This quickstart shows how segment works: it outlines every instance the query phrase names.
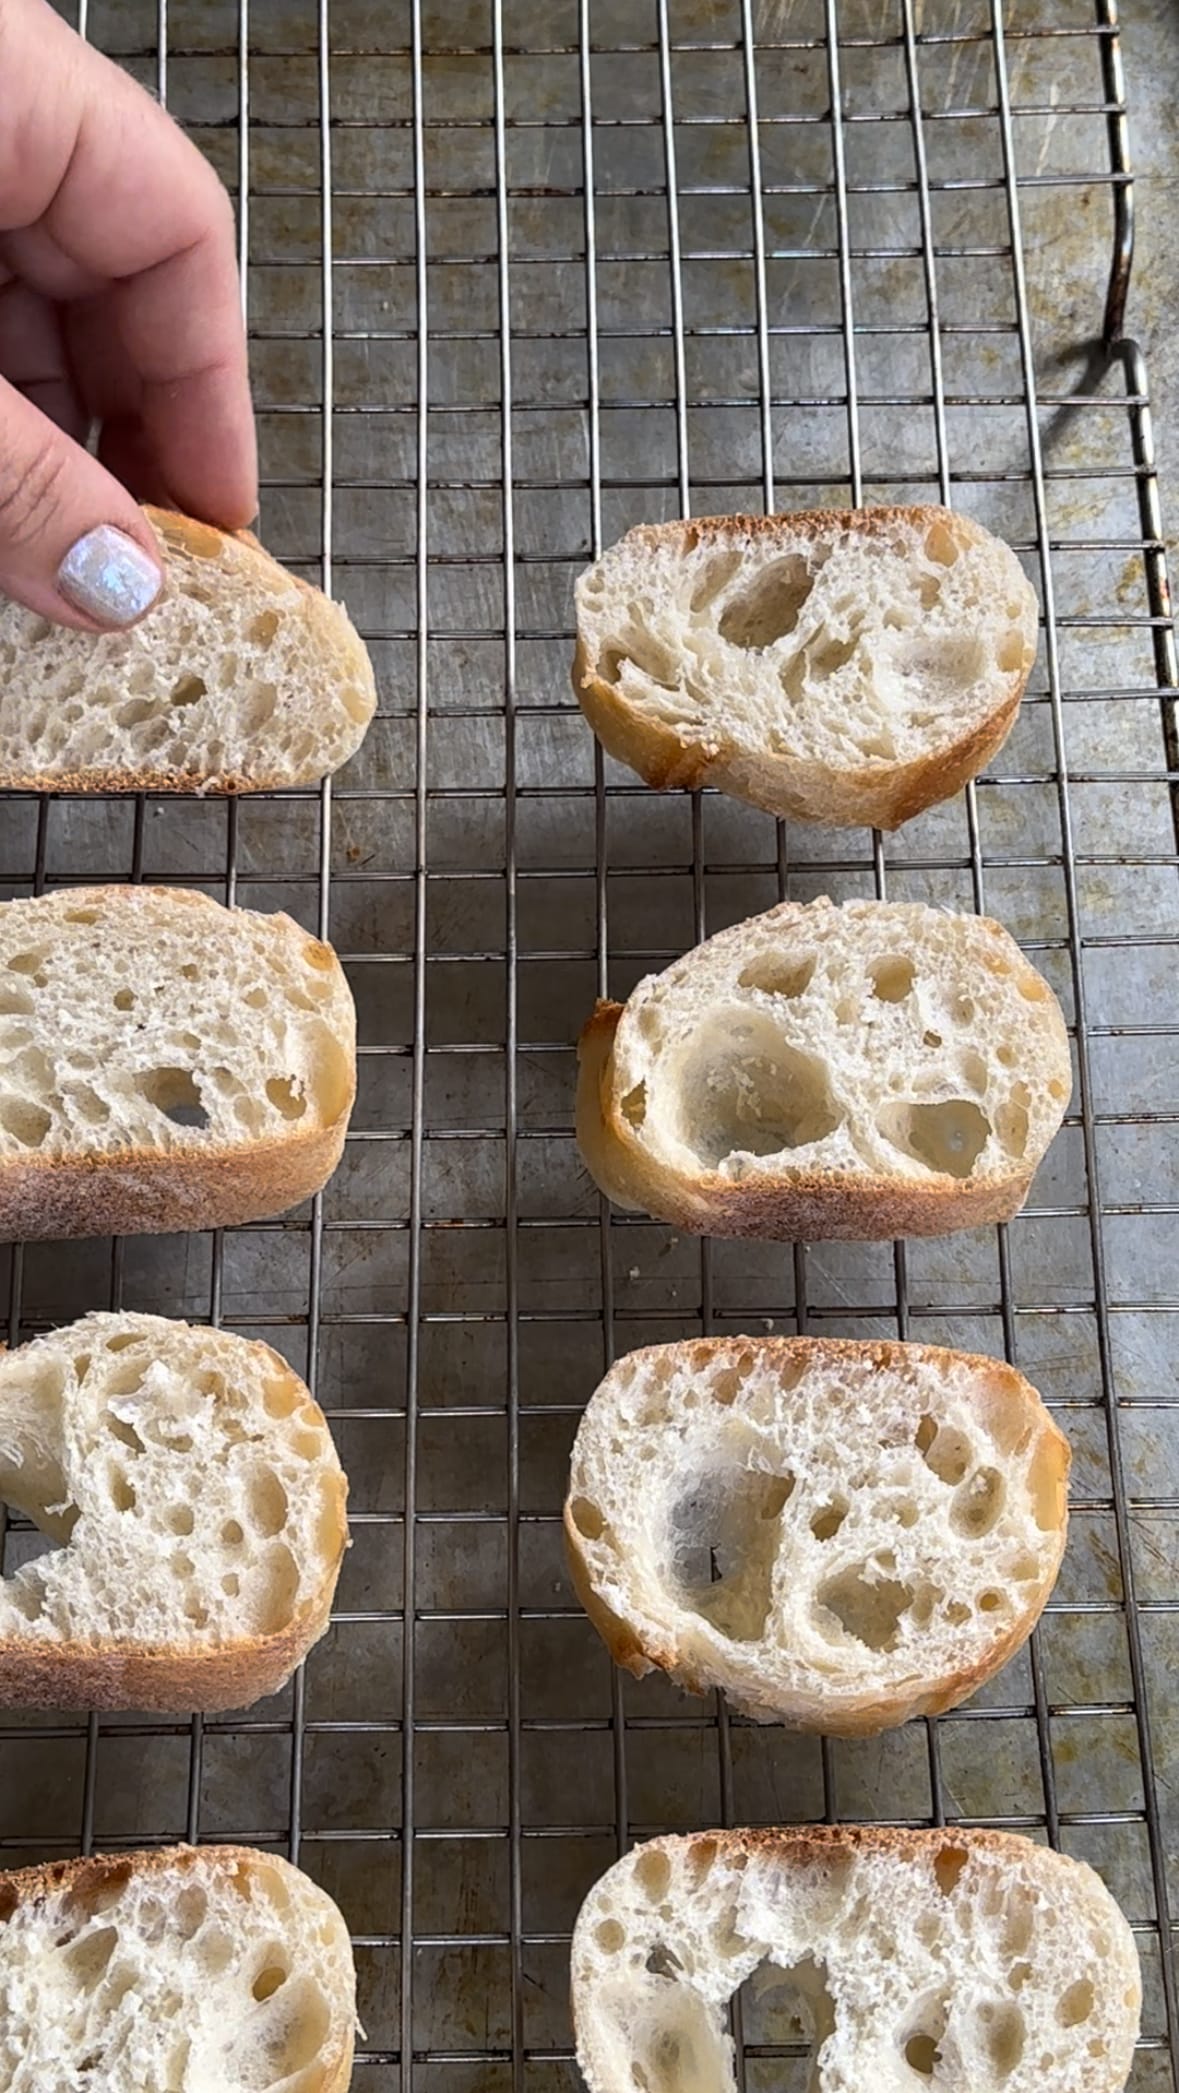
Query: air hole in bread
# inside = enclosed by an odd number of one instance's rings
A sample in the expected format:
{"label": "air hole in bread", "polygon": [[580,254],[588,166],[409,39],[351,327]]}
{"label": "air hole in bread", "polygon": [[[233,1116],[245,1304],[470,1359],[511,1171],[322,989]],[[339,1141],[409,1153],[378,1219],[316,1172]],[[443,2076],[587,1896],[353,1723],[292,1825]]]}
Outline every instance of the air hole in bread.
{"label": "air hole in bread", "polygon": [[[798,2051],[803,2044],[810,2050],[810,2087],[819,2086],[817,2055],[835,2028],[834,2002],[829,1987],[825,1963],[808,1955],[792,1966],[783,1966],[766,1957],[739,1989],[741,2024],[747,2044]],[[795,2085],[793,2076],[778,2083]]]}
{"label": "air hole in bread", "polygon": [[110,1105],[87,1084],[77,1083],[69,1088],[68,1097],[78,1116],[89,1125],[103,1125],[110,1119]]}
{"label": "air hole in bread", "polygon": [[1022,2012],[1013,2003],[987,2001],[978,2008],[977,2018],[983,2045],[997,2077],[1006,2078],[1016,2069],[1023,2055],[1026,2041],[1026,2026]]}
{"label": "air hole in bread", "polygon": [[185,673],[180,676],[173,685],[170,694],[170,701],[174,707],[184,709],[206,695],[206,684],[202,678],[192,673]]}
{"label": "air hole in bread", "polygon": [[106,1972],[119,1941],[118,1929],[112,1925],[83,1933],[72,1941],[63,1951],[61,1976],[65,1983],[83,1992],[92,1992],[97,1989]]}
{"label": "air hole in bread", "polygon": [[599,1924],[595,1932],[595,1938],[600,1948],[607,1953],[616,1953],[626,1944],[626,1929],[615,1919],[606,1919]]}
{"label": "air hole in bread", "polygon": [[289,1514],[289,1502],[286,1490],[278,1476],[269,1470],[259,1469],[250,1476],[248,1487],[248,1515],[256,1531],[264,1538],[272,1538],[283,1530]]}
{"label": "air hole in bread", "polygon": [[1089,1978],[1080,1978],[1068,1987],[1057,2003],[1057,2018],[1064,2027],[1078,2026],[1092,2015],[1096,2001],[1095,1987]]}
{"label": "air hole in bread", "polygon": [[671,1865],[667,1853],[656,1847],[647,1847],[638,1854],[634,1863],[634,1873],[636,1881],[652,1904],[659,1904],[666,1896],[671,1882]]}
{"label": "air hole in bread", "polygon": [[145,696],[128,698],[115,712],[115,722],[118,727],[126,729],[142,725],[156,717],[157,709],[156,702]]}
{"label": "air hole in bread", "polygon": [[969,1470],[973,1454],[971,1444],[963,1432],[956,1427],[942,1423],[927,1413],[919,1421],[914,1441],[927,1467],[945,1484],[955,1487],[963,1481]]}
{"label": "air hole in bread", "polygon": [[296,1120],[304,1116],[307,1110],[307,1100],[300,1085],[294,1080],[284,1077],[272,1077],[267,1080],[265,1088],[267,1098],[286,1120]]}
{"label": "air hole in bread", "polygon": [[998,648],[996,658],[999,669],[1006,674],[1022,673],[1029,665],[1028,654],[1023,637],[1018,631],[1011,631],[1005,635]]}
{"label": "air hole in bread", "polygon": [[950,525],[942,519],[937,519],[928,528],[924,542],[925,556],[940,566],[949,567],[955,564],[959,556],[960,548]]}
{"label": "air hole in bread", "polygon": [[958,1098],[935,1104],[912,1101],[888,1106],[877,1116],[877,1125],[885,1140],[933,1172],[961,1179],[969,1177],[991,1134],[991,1122],[972,1099]]}
{"label": "air hole in bread", "polygon": [[353,1085],[353,1071],[350,1056],[336,1035],[324,1024],[320,1023],[311,1032],[308,1042],[309,1068],[306,1080],[306,1088],[315,1102],[322,1121],[329,1126],[335,1124],[348,1109],[351,1101]]}
{"label": "air hole in bread", "polygon": [[911,993],[915,976],[915,969],[911,959],[898,955],[884,958],[874,963],[871,970],[872,992],[877,999],[891,1003],[900,1003]]}
{"label": "air hole in bread", "polygon": [[646,1117],[647,1101],[646,1083],[641,1081],[629,1090],[622,1099],[621,1108],[623,1115],[631,1126],[637,1128],[642,1126]]}
{"label": "air hole in bread", "polygon": [[221,1530],[221,1538],[224,1544],[231,1547],[240,1546],[244,1540],[244,1530],[240,1522],[235,1519],[231,1519],[223,1523]]}
{"label": "air hole in bread", "polygon": [[763,568],[748,590],[729,601],[720,617],[718,629],[722,638],[742,650],[762,650],[794,631],[813,587],[814,573],[809,562],[800,555],[791,554]]}
{"label": "air hole in bread", "polygon": [[190,1071],[179,1067],[161,1067],[140,1072],[135,1079],[135,1088],[142,1097],[175,1126],[204,1129],[209,1125],[209,1116],[201,1101],[200,1093]]}
{"label": "air hole in bread", "polygon": [[603,650],[596,672],[601,681],[613,685],[620,681],[623,668],[629,664],[650,682],[661,688],[674,691],[679,687],[679,677],[673,654],[650,635],[631,628],[627,633],[625,646]]}
{"label": "air hole in bread", "polygon": [[657,1942],[652,1947],[645,1960],[645,1968],[648,1974],[667,1979],[674,1979],[684,1972],[684,1963],[665,1943]]}
{"label": "air hole in bread", "polygon": [[281,1542],[272,1542],[266,1551],[263,1566],[266,1589],[258,1609],[257,1622],[259,1633],[276,1634],[289,1625],[300,1583],[299,1568],[290,1550]]}
{"label": "air hole in bread", "polygon": [[707,563],[697,579],[690,598],[689,608],[694,613],[698,613],[710,606],[721,593],[742,565],[746,554],[738,549],[719,554]]}
{"label": "air hole in bread", "polygon": [[690,1887],[694,1893],[705,1883],[715,1864],[718,1851],[717,1840],[707,1837],[694,1840],[688,1852],[687,1862]]}
{"label": "air hole in bread", "polygon": [[780,1515],[794,1488],[793,1475],[776,1476],[720,1461],[684,1493],[672,1507],[669,1525],[670,1576],[678,1590],[679,1602],[733,1641],[757,1641],[763,1633],[773,1600],[773,1571],[779,1545]]}
{"label": "air hole in bread", "polygon": [[597,1541],[605,1530],[605,1522],[599,1507],[586,1497],[575,1497],[570,1506],[570,1515],[574,1524],[586,1540]]}
{"label": "air hole in bread", "polygon": [[804,993],[813,978],[816,965],[816,958],[810,955],[793,957],[768,951],[746,966],[738,978],[738,987],[751,989],[789,1000],[795,999]]}
{"label": "air hole in bread", "polygon": [[832,1615],[844,1633],[874,1651],[888,1653],[894,1650],[900,1637],[900,1622],[913,1604],[914,1588],[904,1580],[887,1576],[869,1578],[866,1565],[850,1567],[820,1586],[816,1595],[819,1608]]}
{"label": "air hole in bread", "polygon": [[275,1961],[270,1961],[262,1968],[254,1979],[251,1989],[253,1998],[261,2004],[273,1996],[287,1980],[289,1975],[288,1967]]}
{"label": "air hole in bread", "polygon": [[816,1057],[784,1044],[770,1016],[744,1007],[739,1013],[720,1013],[702,1027],[684,1057],[682,1080],[675,1099],[680,1139],[712,1170],[741,1155],[768,1156],[821,1141],[839,1125],[824,1064]]}
{"label": "air hole in bread", "polygon": [[941,2059],[941,2053],[933,2036],[923,2031],[917,2031],[905,2041],[903,2052],[906,2064],[919,2076],[930,2077]]}
{"label": "air hole in bread", "polygon": [[169,1531],[178,1536],[187,1536],[192,1534],[195,1522],[192,1507],[186,1504],[179,1504],[170,1508],[167,1515],[167,1523]]}
{"label": "air hole in bread", "polygon": [[817,1540],[825,1542],[836,1537],[845,1521],[849,1510],[847,1500],[835,1499],[816,1510],[810,1521],[810,1531]]}
{"label": "air hole in bread", "polygon": [[1031,1095],[1027,1085],[1021,1081],[1013,1084],[1009,1098],[997,1109],[995,1125],[998,1136],[1005,1150],[1017,1160],[1022,1159],[1026,1151],[1029,1126],[1029,1110]]}
{"label": "air hole in bread", "polygon": [[31,1099],[9,1094],[0,1097],[0,1126],[23,1148],[38,1148],[43,1144],[52,1124],[51,1114]]}
{"label": "air hole in bread", "polygon": [[969,1858],[968,1850],[960,1846],[945,1843],[935,1854],[933,1864],[935,1877],[938,1887],[944,1895],[950,1896],[956,1887]]}
{"label": "air hole in bread", "polygon": [[133,991],[125,987],[116,991],[113,1000],[115,1009],[125,1012],[131,1010],[135,1003],[135,997]]}
{"label": "air hole in bread", "polygon": [[110,1435],[137,1455],[143,1454],[146,1450],[144,1441],[132,1423],[109,1410],[105,1419],[106,1427]]}
{"label": "air hole in bread", "polygon": [[117,1511],[124,1513],[134,1510],[137,1502],[136,1491],[123,1470],[115,1468],[110,1473],[110,1489],[111,1499]]}
{"label": "air hole in bread", "polygon": [[[34,1012],[35,1004],[31,994],[13,985],[0,986],[0,1016],[19,1016],[30,1015]],[[29,1037],[27,1030],[23,1036]]]}
{"label": "air hole in bread", "polygon": [[981,1538],[993,1529],[1002,1511],[1005,1495],[1003,1480],[998,1470],[988,1465],[977,1469],[971,1477],[959,1487],[951,1508],[951,1524],[967,1538]]}
{"label": "air hole in bread", "polygon": [[278,632],[280,620],[277,611],[267,610],[257,614],[248,624],[246,635],[251,644],[262,650],[270,646]]}
{"label": "air hole in bread", "polygon": [[852,659],[860,643],[860,634],[856,632],[843,641],[831,637],[822,643],[816,642],[807,651],[807,664],[813,678],[819,681],[832,677]]}

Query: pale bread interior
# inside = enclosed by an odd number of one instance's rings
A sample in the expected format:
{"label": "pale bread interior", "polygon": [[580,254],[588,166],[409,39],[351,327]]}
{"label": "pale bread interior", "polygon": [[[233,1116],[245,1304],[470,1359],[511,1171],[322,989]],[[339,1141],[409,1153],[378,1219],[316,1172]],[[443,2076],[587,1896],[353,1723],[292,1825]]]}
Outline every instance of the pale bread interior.
{"label": "pale bread interior", "polygon": [[298,1378],[271,1349],[228,1333],[147,1315],[98,1313],[0,1357],[0,1499],[27,1515],[59,1547],[33,1556],[23,1535],[9,1541],[20,1565],[0,1583],[0,1640],[13,1649],[36,1645],[83,1645],[90,1656],[107,1644],[164,1650],[179,1658],[284,1633],[334,1576],[346,1538],[343,1476],[325,1420]]}
{"label": "pale bread interior", "polygon": [[354,1080],[354,1013],[348,985],[333,951],[284,916],[226,909],[210,899],[178,890],[93,888],[65,891],[0,905],[0,1162],[31,1154],[44,1158],[221,1149],[318,1131],[338,1124],[350,1109]]}
{"label": "pale bread interior", "polygon": [[1068,1448],[1029,1384],[998,1362],[931,1348],[733,1338],[650,1347],[618,1361],[588,1404],[572,1454],[568,1508],[575,1546],[593,1594],[653,1661],[701,1688],[718,1685],[748,1715],[837,1727],[865,1711],[899,1722],[919,1699],[993,1666],[1013,1635],[1029,1629],[1056,1577],[1065,1537]]}
{"label": "pale bread interior", "polygon": [[659,1165],[692,1178],[714,1174],[733,1183],[788,1170],[924,1181],[947,1177],[976,1183],[1030,1175],[1060,1123],[1072,1087],[1067,1042],[1058,1006],[1048,986],[997,924],[916,904],[819,902],[802,909],[789,903],[719,934],[635,988],[614,1037],[610,1091],[625,1127]]}
{"label": "pale bread interior", "polygon": [[[0,2089],[16,2093],[214,2093],[315,2093],[347,2083],[340,2075],[351,2047],[355,1984],[350,1943],[341,1915],[324,1891],[275,1855],[220,1848],[109,1859],[71,1885],[21,1896],[0,1928]],[[14,1878],[0,1876],[0,1911],[4,1911]]]}
{"label": "pale bread interior", "polygon": [[649,720],[672,728],[684,742],[724,741],[742,751],[818,763],[833,771],[874,769],[917,760],[985,722],[1007,702],[1034,660],[1037,638],[1036,598],[1013,552],[979,527],[943,511],[926,509],[761,519],[737,517],[664,530],[639,527],[614,546],[578,581],[577,608],[586,669]]}
{"label": "pale bread interior", "polygon": [[918,2093],[921,2086],[994,2093],[1112,2093],[1123,2085],[1131,2061],[1142,1992],[1130,1928],[1098,1876],[1087,1867],[1019,1837],[956,1832],[864,1833],[723,1833],[657,1840],[616,1863],[592,1890],[579,1915],[573,1943],[573,1986],[579,2057],[592,2093],[728,2093],[737,2085],[724,2005],[744,1985],[746,2041],[812,2045],[811,2093]]}
{"label": "pale bread interior", "polygon": [[375,684],[366,651],[342,607],[295,579],[256,545],[190,521],[150,511],[166,557],[167,593],[140,624],[123,633],[91,634],[53,625],[13,602],[0,598],[0,776],[6,782],[114,774],[146,784],[204,789],[227,783],[281,786],[313,781],[338,768],[358,747],[376,707]]}

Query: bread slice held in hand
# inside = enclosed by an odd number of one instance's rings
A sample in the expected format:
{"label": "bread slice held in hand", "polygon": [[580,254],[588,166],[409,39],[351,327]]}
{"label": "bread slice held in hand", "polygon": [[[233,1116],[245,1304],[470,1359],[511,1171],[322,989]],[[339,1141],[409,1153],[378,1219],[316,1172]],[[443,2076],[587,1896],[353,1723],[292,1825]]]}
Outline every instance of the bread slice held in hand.
{"label": "bread slice held in hand", "polygon": [[1013,723],[1037,646],[1037,600],[1013,552],[977,524],[939,508],[881,508],[788,515],[713,517],[634,528],[578,581],[575,691],[604,748],[655,786],[715,786],[770,812],[840,826],[864,824],[890,829],[958,791],[999,750]]}
{"label": "bread slice held in hand", "polygon": [[817,1827],[765,1831],[732,1830],[656,1839],[615,1864],[592,1889],[578,1916],[572,1946],[572,1990],[578,2057],[590,2093],[734,2093],[737,2082],[725,2006],[742,1987],[744,2042],[755,2047],[811,2042],[811,2093],[899,2093],[922,2084],[978,2093],[1119,2093],[1130,2071],[1142,2000],[1139,1966],[1131,1929],[1101,1880],[1088,1866],[1019,1836],[995,1831]]}
{"label": "bread slice held in hand", "polygon": [[957,1705],[1002,1667],[1029,1635],[1054,1585],[1066,1538],[1069,1447],[1027,1380],[1003,1362],[932,1347],[833,1340],[728,1337],[647,1347],[617,1361],[587,1406],[573,1450],[564,1527],[577,1594],[617,1662],[639,1678],[657,1666],[691,1692],[720,1688],[744,1715],[836,1735],[860,1736]]}
{"label": "bread slice held in hand", "polygon": [[227,909],[207,897],[181,889],[99,887],[66,890],[0,905],[0,1239],[205,1229],[278,1214],[319,1190],[339,1160],[355,1090],[355,1014],[347,982],[334,952],[286,916]]}
{"label": "bread slice held in hand", "polygon": [[0,1583],[0,1706],[223,1713],[277,1691],[325,1630],[347,1540],[346,1485],[324,1416],[290,1366],[268,1347],[229,1333],[148,1315],[99,1313],[0,1356],[0,1496],[61,1546],[31,1557]]}
{"label": "bread slice held in hand", "polygon": [[600,1003],[580,1038],[577,1129],[583,1157],[599,1185],[617,1204],[642,1210],[689,1232],[793,1240],[930,1235],[1009,1218],[1020,1208],[1071,1095],[1067,1033],[1054,994],[1003,929],[987,919],[905,904],[821,901],[783,904],[720,933],[635,988],[626,1005]]}
{"label": "bread slice held in hand", "polygon": [[11,601],[0,599],[0,788],[68,792],[249,792],[313,783],[337,769],[357,750],[376,708],[372,663],[344,608],[278,565],[249,532],[229,534],[172,512],[147,509],[166,563],[166,592],[142,622],[126,631],[97,634],[56,627]]}
{"label": "bread slice held in hand", "polygon": [[272,1854],[231,1846],[203,1846],[102,1855],[0,1875],[0,2083],[11,2093],[164,2093],[199,2093],[346,2093],[352,2072],[356,1983],[349,1931],[331,1898],[299,1870]]}

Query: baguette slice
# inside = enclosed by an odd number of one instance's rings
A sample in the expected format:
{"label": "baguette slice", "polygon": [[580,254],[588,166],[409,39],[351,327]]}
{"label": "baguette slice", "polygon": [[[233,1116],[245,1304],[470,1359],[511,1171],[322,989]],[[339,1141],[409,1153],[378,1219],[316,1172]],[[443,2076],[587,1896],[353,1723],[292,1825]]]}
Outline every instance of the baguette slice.
{"label": "baguette slice", "polygon": [[278,565],[249,532],[229,534],[177,514],[147,509],[165,557],[168,584],[159,604],[130,631],[96,634],[52,626],[29,610],[0,597],[0,787],[58,792],[249,792],[310,783],[339,768],[358,748],[376,708],[375,683],[367,651],[343,608]]}
{"label": "baguette slice", "polygon": [[285,916],[226,909],[206,896],[180,889],[96,886],[0,904],[0,1239],[205,1229],[278,1214],[321,1188],[339,1159],[355,1091],[355,1011],[335,952]]}
{"label": "baguette slice", "polygon": [[336,1905],[311,1879],[277,1856],[229,1845],[103,1855],[0,1875],[0,2086],[14,2093],[240,2093],[345,2093],[352,2071],[356,1980],[348,1931]]}
{"label": "baguette slice", "polygon": [[591,2093],[730,2093],[737,2084],[724,2007],[743,1984],[747,2043],[812,2043],[811,2093],[902,2093],[922,2085],[972,2093],[1119,2093],[1130,2069],[1142,2001],[1139,1964],[1130,1928],[1102,1881],[1089,1867],[1017,1835],[991,1831],[810,1827],[761,1831],[738,1830],[656,1839],[612,1866],[591,1891],[577,1920],[572,1947],[572,1992],[579,2061]]}
{"label": "baguette slice", "polygon": [[805,906],[787,903],[718,934],[636,988],[625,1006],[600,1002],[580,1038],[577,1126],[583,1157],[600,1187],[619,1205],[643,1210],[688,1232],[794,1240],[921,1236],[1008,1219],[1024,1204],[1035,1170],[1060,1124],[1072,1087],[1068,1041],[1056,998],[1005,931],[990,920],[913,905],[819,900]]}
{"label": "baguette slice", "polygon": [[616,1661],[639,1678],[657,1666],[690,1692],[719,1689],[746,1716],[836,1735],[861,1736],[955,1706],[991,1677],[1027,1639],[1054,1585],[1066,1539],[1069,1447],[1027,1380],[1003,1362],[932,1347],[833,1340],[724,1338],[649,1347],[614,1365],[586,1408],[573,1450],[565,1530],[577,1593]]}
{"label": "baguette slice", "polygon": [[64,1547],[29,1561],[0,1583],[0,1706],[222,1713],[276,1692],[324,1632],[347,1540],[346,1484],[323,1414],[287,1363],[268,1347],[228,1333],[147,1315],[98,1313],[0,1357],[0,1495]]}
{"label": "baguette slice", "polygon": [[881,508],[791,515],[714,517],[635,528],[579,580],[574,690],[605,749],[654,786],[715,786],[770,812],[840,826],[865,824],[889,830],[958,791],[1001,747],[1014,721],[1037,646],[1036,596],[1011,549],[969,520],[940,508]]}

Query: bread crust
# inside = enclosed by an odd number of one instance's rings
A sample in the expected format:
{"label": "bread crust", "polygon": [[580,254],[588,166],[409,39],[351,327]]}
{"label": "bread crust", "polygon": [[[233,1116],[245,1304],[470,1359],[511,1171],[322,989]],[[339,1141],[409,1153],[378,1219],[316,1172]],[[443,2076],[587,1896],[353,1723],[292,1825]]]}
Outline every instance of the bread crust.
{"label": "bread crust", "polygon": [[[959,1705],[1004,1667],[1031,1634],[1054,1587],[1067,1539],[1067,1484],[1071,1460],[1070,1444],[1044,1407],[1038,1393],[1014,1367],[988,1356],[896,1341],[801,1337],[781,1338],[737,1336],[685,1340],[685,1348],[719,1362],[735,1364],[750,1349],[776,1365],[803,1356],[820,1365],[867,1358],[880,1372],[902,1371],[916,1358],[944,1368],[954,1364],[971,1370],[989,1402],[998,1407],[1018,1406],[1038,1435],[1042,1454],[1058,1489],[1058,1514],[1054,1551],[1038,1584],[1027,1588],[1026,1603],[1018,1618],[974,1662],[931,1676],[908,1690],[852,1700],[846,1692],[794,1696],[795,1705],[786,1713],[769,1685],[760,1701],[725,1684],[725,1697],[739,1713],[758,1721],[845,1738],[869,1737],[917,1717],[939,1714]],[[645,1641],[638,1629],[608,1607],[594,1587],[583,1541],[568,1498],[562,1512],[566,1550],[576,1595],[616,1664],[638,1679],[658,1668],[685,1690],[703,1696],[719,1684],[685,1662],[677,1644]],[[657,1357],[669,1348],[649,1345],[627,1355],[633,1365]]]}
{"label": "bread crust", "polygon": [[[975,1182],[943,1174],[923,1180],[793,1169],[774,1179],[762,1173],[737,1182],[704,1168],[690,1177],[653,1159],[625,1117],[614,1076],[613,1041],[627,1006],[599,999],[578,1040],[577,1141],[593,1178],[617,1206],[656,1216],[684,1233],[790,1241],[891,1239],[935,1235],[1011,1219],[1024,1205],[1037,1165]],[[1068,1056],[1062,1028],[1062,1057]]]}
{"label": "bread crust", "polygon": [[[355,1042],[350,1042],[351,1086],[343,1110],[332,1124],[239,1143],[209,1143],[198,1149],[134,1149],[55,1158],[34,1152],[0,1159],[0,1241],[196,1231],[237,1225],[283,1213],[320,1191],[339,1163],[356,1092]],[[220,905],[196,890],[113,886],[63,889],[72,907],[96,904],[105,909],[150,907],[153,894],[166,892],[167,902],[224,919]],[[273,912],[267,919],[276,929],[289,930],[321,948],[344,981],[336,954],[282,912]]]}
{"label": "bread crust", "polygon": [[[343,1558],[349,1544],[346,1477],[338,1468],[324,1472],[323,1516],[335,1525],[334,1551],[319,1584],[284,1629],[273,1634],[239,1638],[215,1648],[195,1641],[192,1647],[138,1642],[57,1642],[0,1636],[0,1707],[111,1712],[141,1709],[167,1713],[219,1713],[248,1706],[280,1690],[326,1631]],[[289,1363],[270,1347],[255,1340],[255,1349],[265,1353],[275,1379],[285,1385],[300,1410],[330,1438],[327,1419]]]}
{"label": "bread crust", "polygon": [[[280,1857],[233,1845],[204,1845],[199,1848],[183,1845],[55,1861],[22,1870],[0,1873],[0,1927],[20,1908],[64,1892],[84,1908],[110,1887],[124,1883],[131,1875],[152,1877],[185,1868],[195,1874],[224,1871],[248,1876],[262,1865],[285,1869],[311,1888],[310,1880]],[[305,2081],[305,2093],[346,2093],[351,2081],[354,2050],[354,2026],[346,2017],[342,2042],[321,2062],[319,2078]]]}
{"label": "bread crust", "polygon": [[[8,791],[66,795],[117,794],[143,792],[173,796],[236,796],[316,784],[322,774],[316,767],[293,774],[290,766],[267,768],[264,761],[248,771],[201,774],[145,766],[138,770],[115,769],[97,762],[71,772],[4,767],[0,787]],[[249,529],[229,533],[175,511],[144,504],[144,513],[166,549],[170,542],[190,551],[210,537],[236,546],[260,568],[281,574],[284,587],[293,585],[300,597],[305,621],[316,632],[323,651],[338,655],[342,679],[353,679],[372,694],[374,711],[376,698],[372,666],[365,646],[341,605],[278,563]]]}
{"label": "bread crust", "polygon": [[[838,827],[865,826],[891,831],[928,807],[953,796],[994,757],[1013,728],[1032,662],[1007,675],[1005,693],[984,719],[927,754],[906,762],[880,762],[835,770],[830,765],[763,750],[751,755],[720,729],[695,738],[654,717],[597,674],[597,657],[579,634],[573,668],[573,687],[587,719],[606,751],[655,788],[695,790],[711,785],[774,815]],[[650,546],[671,543],[686,555],[703,542],[725,542],[734,529],[747,536],[814,539],[837,529],[872,538],[884,536],[901,520],[943,524],[962,546],[985,542],[989,535],[969,519],[936,506],[910,508],[891,506],[845,511],[821,511],[763,516],[714,516],[635,527],[628,537]]]}

